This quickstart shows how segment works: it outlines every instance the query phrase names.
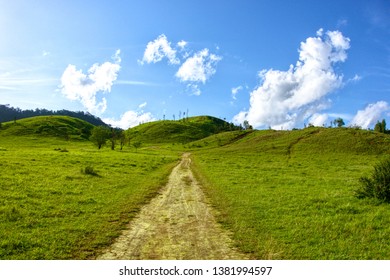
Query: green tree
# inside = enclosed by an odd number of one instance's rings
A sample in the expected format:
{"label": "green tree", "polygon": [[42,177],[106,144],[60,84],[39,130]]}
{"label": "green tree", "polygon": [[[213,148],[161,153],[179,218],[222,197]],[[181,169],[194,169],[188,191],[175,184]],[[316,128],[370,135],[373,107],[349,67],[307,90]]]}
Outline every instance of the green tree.
{"label": "green tree", "polygon": [[253,129],[252,124],[251,126],[247,120],[244,120],[243,125],[245,130],[252,130]]}
{"label": "green tree", "polygon": [[[111,150],[114,150],[117,142],[117,140],[121,140],[121,135],[123,134],[123,130],[119,128],[111,128],[111,131],[110,135],[111,135],[109,139],[111,143]],[[121,151],[124,144],[122,146],[122,141],[121,144]]]}
{"label": "green tree", "polygon": [[142,144],[141,142],[137,141],[136,140],[133,144],[133,145],[136,149],[137,152],[138,148],[140,148]]}
{"label": "green tree", "polygon": [[380,122],[378,121],[375,126],[374,129],[376,131],[382,133],[386,133],[386,122],[383,118],[382,122]]}
{"label": "green tree", "polygon": [[340,118],[335,119],[333,122],[334,125],[338,127],[341,127],[345,125],[345,123],[343,119],[339,117]]}
{"label": "green tree", "polygon": [[118,138],[120,142],[120,150],[122,150],[124,145],[126,144],[127,136],[126,138],[126,133],[122,130],[120,130],[119,133]]}
{"label": "green tree", "polygon": [[98,126],[93,128],[91,134],[90,139],[98,148],[99,149],[106,144],[106,142],[110,137],[110,129],[104,126]]}

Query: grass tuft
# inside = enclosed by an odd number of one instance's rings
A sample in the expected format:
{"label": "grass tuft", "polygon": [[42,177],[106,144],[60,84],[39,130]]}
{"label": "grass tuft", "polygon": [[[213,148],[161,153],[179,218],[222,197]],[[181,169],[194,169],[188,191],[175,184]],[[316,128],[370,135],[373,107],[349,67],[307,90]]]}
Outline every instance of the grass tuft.
{"label": "grass tuft", "polygon": [[95,170],[93,166],[86,166],[86,167],[81,169],[81,173],[85,174],[86,175],[99,176],[99,175],[96,170]]}

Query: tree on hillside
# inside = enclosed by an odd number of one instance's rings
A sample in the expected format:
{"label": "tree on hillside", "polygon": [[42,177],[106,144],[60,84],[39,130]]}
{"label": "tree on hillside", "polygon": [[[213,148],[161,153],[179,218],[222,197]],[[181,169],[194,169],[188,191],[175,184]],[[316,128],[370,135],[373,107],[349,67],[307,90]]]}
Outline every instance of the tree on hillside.
{"label": "tree on hillside", "polygon": [[117,140],[116,130],[113,128],[111,128],[111,137],[109,139],[111,143],[111,150],[114,150],[116,145],[116,138]]}
{"label": "tree on hillside", "polygon": [[98,148],[99,149],[106,144],[106,142],[110,137],[110,129],[106,127],[102,126],[98,126],[93,128],[91,134],[90,139]]}
{"label": "tree on hillside", "polygon": [[335,126],[340,127],[344,126],[345,124],[344,120],[343,119],[339,117],[339,118],[336,119],[332,122]]}
{"label": "tree on hillside", "polygon": [[124,145],[126,144],[127,137],[126,136],[125,132],[122,130],[120,130],[119,133],[118,138],[120,142],[120,150],[122,150]]}
{"label": "tree on hillside", "polygon": [[124,139],[122,144],[122,135],[124,135],[123,130],[119,128],[111,128],[110,137],[109,139],[111,143],[111,150],[114,150],[117,142],[117,140],[121,141],[121,150],[122,150],[124,143]]}
{"label": "tree on hillside", "polygon": [[374,129],[376,131],[382,133],[386,133],[386,122],[384,118],[382,121],[383,122],[380,122],[378,121],[375,126]]}
{"label": "tree on hillside", "polygon": [[142,144],[141,142],[137,141],[133,143],[133,145],[136,149],[137,152],[138,148],[140,148]]}
{"label": "tree on hillside", "polygon": [[245,130],[252,130],[253,129],[252,124],[251,126],[247,120],[244,120],[243,125]]}

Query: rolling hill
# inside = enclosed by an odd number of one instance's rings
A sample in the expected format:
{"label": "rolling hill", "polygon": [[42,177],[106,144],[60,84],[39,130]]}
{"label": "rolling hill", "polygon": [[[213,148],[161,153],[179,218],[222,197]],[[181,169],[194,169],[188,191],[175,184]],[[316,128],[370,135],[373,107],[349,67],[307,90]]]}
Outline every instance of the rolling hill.
{"label": "rolling hill", "polygon": [[219,148],[223,150],[238,151],[249,153],[253,152],[257,153],[282,154],[289,156],[295,153],[312,154],[346,153],[357,154],[383,154],[390,153],[390,135],[366,130],[350,128],[332,128],[312,127],[306,129],[287,131],[264,130],[234,131],[224,132],[212,135],[193,142],[189,143],[189,147],[193,149],[201,148]]}
{"label": "rolling hill", "polygon": [[158,121],[142,124],[126,131],[128,136],[132,141],[139,141],[143,143],[150,144],[175,143],[181,143],[183,144],[198,140],[209,136],[215,134],[226,131],[237,130],[240,128],[220,119],[209,116],[200,116],[198,117],[193,117],[177,121],[173,121],[169,120],[165,121]]}
{"label": "rolling hill", "polygon": [[[118,235],[143,204],[147,203],[167,181],[169,173],[183,152],[191,152],[191,166],[211,204],[218,212],[217,220],[232,232],[232,237],[241,250],[259,259],[389,259],[390,255],[390,205],[354,196],[361,176],[369,173],[378,161],[390,155],[390,134],[352,128],[323,128],[317,127],[288,131],[260,130],[242,130],[222,120],[207,116],[196,117],[178,121],[160,121],[143,124],[125,131],[132,141],[141,141],[143,148],[137,151],[132,145],[111,152],[110,147],[99,150],[88,141],[93,125],[80,119],[64,116],[41,116],[2,123],[0,127],[1,185],[2,186],[0,212],[4,229],[1,233],[0,259],[79,259],[92,258]],[[83,170],[92,166],[99,176],[92,176]]]}
{"label": "rolling hill", "polygon": [[68,140],[71,139],[79,140],[88,139],[94,126],[94,125],[80,119],[67,116],[38,116],[40,117],[35,117],[20,119],[20,120],[2,123],[0,131],[0,135],[7,136],[25,136],[29,135],[52,136]]}

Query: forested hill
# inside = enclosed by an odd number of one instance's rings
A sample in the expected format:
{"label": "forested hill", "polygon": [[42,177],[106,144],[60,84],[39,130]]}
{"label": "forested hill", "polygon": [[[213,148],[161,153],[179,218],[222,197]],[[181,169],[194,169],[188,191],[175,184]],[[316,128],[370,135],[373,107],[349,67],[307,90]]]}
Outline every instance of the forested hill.
{"label": "forested hill", "polygon": [[107,126],[101,119],[87,112],[87,113],[81,111],[77,112],[70,111],[66,110],[50,111],[52,110],[43,109],[27,110],[23,110],[19,108],[10,107],[9,105],[0,105],[0,122],[4,122],[16,120],[26,118],[38,116],[46,116],[51,115],[68,116],[78,118],[96,126],[102,125]]}

